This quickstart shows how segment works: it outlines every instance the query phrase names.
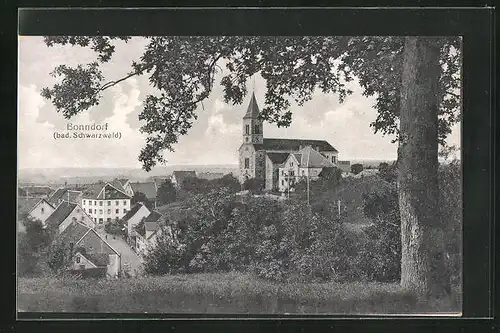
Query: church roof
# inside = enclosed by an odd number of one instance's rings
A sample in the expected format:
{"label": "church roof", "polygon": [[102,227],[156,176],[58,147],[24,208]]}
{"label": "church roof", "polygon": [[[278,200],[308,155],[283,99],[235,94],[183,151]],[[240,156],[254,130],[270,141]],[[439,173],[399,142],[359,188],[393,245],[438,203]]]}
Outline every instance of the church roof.
{"label": "church roof", "polygon": [[254,92],[253,94],[252,92],[252,96],[245,115],[243,118],[256,118],[258,117],[260,112],[257,103]]}
{"label": "church roof", "polygon": [[339,152],[325,140],[313,140],[291,139],[283,139],[267,138],[263,138],[263,145],[254,145],[256,150],[277,151],[288,151],[292,152],[294,151],[298,151],[306,146],[311,146],[316,150],[316,146],[320,151]]}
{"label": "church roof", "polygon": [[317,151],[310,146],[306,146],[306,147],[300,150],[298,154],[294,155],[300,155],[299,163],[300,162],[300,167],[313,168],[333,167],[336,166]]}
{"label": "church roof", "polygon": [[289,154],[290,153],[274,153],[270,152],[272,153],[267,153],[267,155],[271,161],[275,164],[281,164],[285,162]]}

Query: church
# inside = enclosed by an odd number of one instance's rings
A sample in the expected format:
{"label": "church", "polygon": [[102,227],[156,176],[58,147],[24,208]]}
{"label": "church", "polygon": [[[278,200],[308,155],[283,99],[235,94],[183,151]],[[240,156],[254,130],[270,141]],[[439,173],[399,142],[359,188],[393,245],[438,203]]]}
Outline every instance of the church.
{"label": "church", "polygon": [[312,180],[317,179],[320,172],[326,167],[335,167],[338,163],[338,151],[325,140],[286,139],[272,138],[264,138],[263,127],[263,122],[259,117],[259,108],[254,94],[253,93],[243,120],[243,142],[239,149],[239,161],[240,181],[243,182],[247,179],[254,178],[265,180],[265,189],[283,192],[289,189],[297,182],[306,177]]}

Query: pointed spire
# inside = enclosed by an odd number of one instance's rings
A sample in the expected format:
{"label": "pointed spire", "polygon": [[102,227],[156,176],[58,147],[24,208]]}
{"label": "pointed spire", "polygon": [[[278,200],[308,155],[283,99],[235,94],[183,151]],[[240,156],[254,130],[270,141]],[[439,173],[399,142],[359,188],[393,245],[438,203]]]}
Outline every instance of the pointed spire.
{"label": "pointed spire", "polygon": [[254,92],[252,92],[252,96],[248,106],[247,111],[244,117],[242,118],[257,118],[260,112],[258,107]]}

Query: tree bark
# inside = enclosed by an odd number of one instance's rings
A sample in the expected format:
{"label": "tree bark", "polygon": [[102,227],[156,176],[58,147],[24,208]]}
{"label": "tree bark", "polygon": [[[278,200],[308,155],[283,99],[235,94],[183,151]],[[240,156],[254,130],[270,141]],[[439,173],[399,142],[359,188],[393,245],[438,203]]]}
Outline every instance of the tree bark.
{"label": "tree bark", "polygon": [[438,298],[449,292],[449,279],[446,275],[444,256],[443,227],[439,217],[437,204],[438,200],[438,100],[437,96],[440,71],[439,55],[440,49],[437,37],[406,37],[405,41],[401,93],[400,124],[400,139],[398,151],[398,187],[401,222],[402,255],[401,264],[401,285],[406,290],[427,298]]}

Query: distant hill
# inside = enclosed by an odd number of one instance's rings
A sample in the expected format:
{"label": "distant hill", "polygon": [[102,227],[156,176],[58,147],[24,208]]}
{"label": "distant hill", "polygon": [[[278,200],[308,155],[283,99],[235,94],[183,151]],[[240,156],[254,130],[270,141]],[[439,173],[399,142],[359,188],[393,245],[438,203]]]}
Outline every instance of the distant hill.
{"label": "distant hill", "polygon": [[171,175],[173,171],[184,170],[193,170],[199,172],[224,173],[222,174],[233,173],[236,177],[239,171],[237,165],[174,165],[170,166],[160,166],[155,168],[149,172],[147,172],[139,168],[42,168],[18,169],[18,180],[21,185],[37,184],[62,185],[66,182],[69,184],[79,184],[94,183],[100,180],[105,181],[109,181],[115,178],[126,178],[135,181],[143,181],[155,177],[165,177]]}

